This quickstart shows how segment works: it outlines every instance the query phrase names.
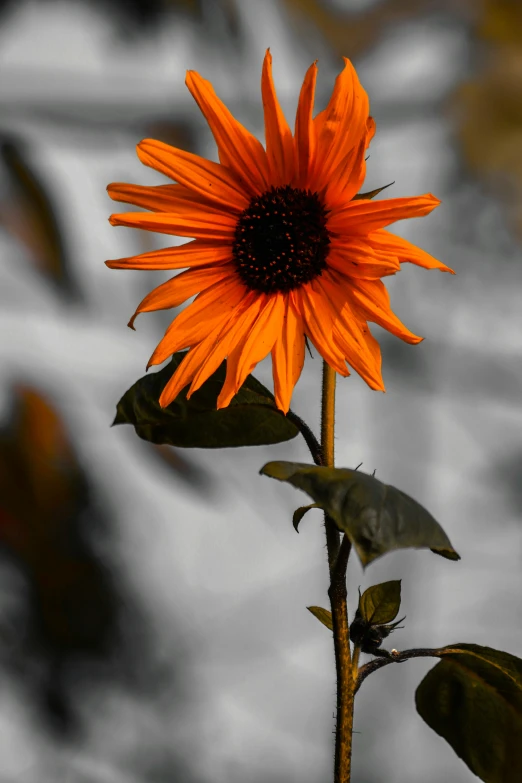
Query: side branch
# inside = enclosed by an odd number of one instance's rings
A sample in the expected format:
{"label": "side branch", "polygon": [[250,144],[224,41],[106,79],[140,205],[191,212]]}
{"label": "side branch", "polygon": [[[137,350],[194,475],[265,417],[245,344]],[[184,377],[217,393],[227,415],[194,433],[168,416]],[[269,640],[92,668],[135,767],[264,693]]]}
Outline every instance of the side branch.
{"label": "side branch", "polygon": [[435,657],[442,658],[444,654],[448,652],[448,649],[442,648],[416,648],[408,650],[402,651],[393,650],[385,656],[377,658],[360,667],[357,678],[355,688],[356,694],[362,683],[368,675],[389,664],[395,662],[402,662],[409,659],[419,657]]}

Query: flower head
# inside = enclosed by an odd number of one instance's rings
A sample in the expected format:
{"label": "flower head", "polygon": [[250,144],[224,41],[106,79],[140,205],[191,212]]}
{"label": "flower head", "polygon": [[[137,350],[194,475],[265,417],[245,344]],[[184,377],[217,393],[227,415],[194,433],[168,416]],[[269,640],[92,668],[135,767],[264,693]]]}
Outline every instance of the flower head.
{"label": "flower head", "polygon": [[108,186],[110,198],[150,210],[111,215],[110,223],[191,238],[187,244],[106,262],[110,268],[157,269],[186,269],[145,296],[128,325],[132,327],[138,313],[177,307],[195,294],[197,298],[173,320],[147,365],[160,364],[180,349],[190,350],[162,392],[159,403],[165,407],[189,384],[188,396],[198,389],[227,357],[227,377],[218,399],[218,408],[227,406],[253,368],[271,352],[276,403],[286,413],[304,362],[306,336],[327,363],[343,376],[349,375],[348,364],[374,389],[383,390],[380,347],[367,328],[370,320],[407,342],[415,344],[423,339],[410,332],[391,310],[388,295],[381,278],[398,272],[403,261],[444,271],[453,271],[409,242],[384,230],[398,219],[425,216],[441,202],[432,195],[374,201],[356,197],[365,179],[365,153],[376,130],[367,96],[350,61],[346,57],[327,107],[313,118],[313,106],[317,69],[315,62],[304,75],[293,135],[277,100],[272,74],[272,58],[268,50],[263,65],[261,84],[267,149],[235,119],[216,95],[210,83],[191,70],[185,82],[207,120],[217,144],[220,164],[149,138],[136,147],[140,160],[178,183],[151,187],[117,183]]}

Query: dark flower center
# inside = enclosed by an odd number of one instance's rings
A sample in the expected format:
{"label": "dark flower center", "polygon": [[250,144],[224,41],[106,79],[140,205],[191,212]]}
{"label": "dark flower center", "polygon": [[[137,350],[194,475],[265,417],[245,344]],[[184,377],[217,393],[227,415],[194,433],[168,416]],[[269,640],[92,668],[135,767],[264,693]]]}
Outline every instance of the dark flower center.
{"label": "dark flower center", "polygon": [[284,186],[271,189],[254,198],[238,219],[233,247],[233,256],[240,279],[249,289],[266,293],[290,291],[320,275],[326,267],[330,236],[326,226],[327,212],[317,194],[310,191]]}

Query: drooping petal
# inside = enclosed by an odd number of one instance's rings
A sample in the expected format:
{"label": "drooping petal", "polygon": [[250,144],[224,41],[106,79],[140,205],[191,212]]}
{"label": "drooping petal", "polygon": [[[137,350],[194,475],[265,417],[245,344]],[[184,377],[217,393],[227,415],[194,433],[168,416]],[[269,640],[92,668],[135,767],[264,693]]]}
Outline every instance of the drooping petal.
{"label": "drooping petal", "polygon": [[184,215],[162,212],[158,213],[140,212],[133,212],[114,214],[110,216],[109,221],[113,226],[125,226],[167,234],[201,239],[233,242],[237,221],[232,215],[221,214],[191,205],[186,205]]}
{"label": "drooping petal", "polygon": [[212,373],[216,371],[223,361],[246,336],[256,320],[262,308],[263,303],[254,292],[250,292],[238,308],[233,320],[220,328],[219,332],[215,331],[212,343],[207,346],[207,352],[199,370],[194,376],[192,383],[187,396],[189,396],[199,388]]}
{"label": "drooping petal", "polygon": [[209,201],[227,209],[231,206],[241,211],[245,209],[249,201],[249,196],[232,172],[226,167],[198,156],[173,147],[162,142],[152,139],[144,139],[137,147],[137,155],[143,163],[173,179],[180,184],[189,188]]}
{"label": "drooping petal", "polygon": [[107,188],[108,195],[115,201],[132,204],[156,212],[184,212],[189,204],[203,206],[206,210],[220,214],[239,214],[240,209],[231,205],[225,210],[214,203],[209,202],[202,196],[182,185],[143,186],[124,183],[111,183]]}
{"label": "drooping petal", "polygon": [[373,280],[358,280],[352,279],[350,289],[350,299],[355,311],[359,311],[364,319],[375,323],[410,344],[417,344],[424,339],[412,333],[396,316],[391,309],[388,292],[381,281]]}
{"label": "drooping petal", "polygon": [[205,340],[189,350],[186,355],[161,392],[159,399],[159,403],[162,408],[166,408],[178,395],[184,388],[190,384],[195,374],[205,358],[207,347]]}
{"label": "drooping petal", "polygon": [[387,231],[383,230],[379,230],[369,234],[366,239],[370,246],[375,250],[381,253],[388,253],[396,255],[401,263],[407,262],[412,263],[427,269],[438,269],[444,272],[449,272],[455,274],[453,270],[426,252],[406,240]]}
{"label": "drooping petal", "polygon": [[216,94],[210,82],[204,79],[196,71],[187,71],[186,84],[206,119],[217,143],[221,163],[232,171],[244,189],[252,195],[258,194],[267,188],[269,181],[266,154],[260,142],[240,123],[233,116]]}
{"label": "drooping petal", "polygon": [[358,146],[366,137],[369,112],[369,102],[367,94],[361,85],[354,68],[348,58],[344,58],[345,68],[337,77],[332,95],[326,109],[317,116],[315,120],[318,135],[317,148],[313,172],[314,189],[320,191],[328,182],[339,164],[353,148]]}
{"label": "drooping petal", "polygon": [[281,330],[284,311],[284,294],[260,294],[262,308],[256,320],[246,335],[230,353],[228,357],[226,379],[217,402],[218,409],[227,406],[254,367],[269,354]]}
{"label": "drooping petal", "polygon": [[372,389],[384,390],[380,368],[381,367],[372,345],[371,349],[366,335],[369,331],[366,323],[357,318],[350,305],[348,298],[348,293],[350,286],[350,281],[338,275],[327,273],[317,280],[317,285],[322,289],[325,300],[327,300],[334,315],[333,328],[333,335],[346,360],[350,365],[367,383]]}
{"label": "drooping petal", "polygon": [[134,329],[133,325],[136,318],[140,313],[177,307],[194,295],[201,293],[214,284],[232,280],[235,273],[231,265],[229,266],[205,267],[194,270],[190,269],[179,274],[153,289],[141,302],[129,322],[128,326]]}
{"label": "drooping petal", "polygon": [[291,292],[293,302],[303,321],[305,333],[309,336],[312,342],[325,361],[341,375],[346,377],[350,374],[346,366],[343,355],[332,339],[334,320],[334,315],[322,292],[313,285],[317,281],[312,281]]}
{"label": "drooping petal", "polygon": [[431,194],[425,194],[417,197],[389,199],[378,201],[363,199],[350,202],[340,209],[333,211],[328,220],[328,230],[340,236],[354,234],[364,235],[382,228],[401,219],[425,216],[440,204],[440,200]]}
{"label": "drooping petal", "polygon": [[304,364],[305,354],[304,326],[300,317],[293,304],[291,296],[286,297],[282,329],[272,349],[272,364],[273,370],[274,392],[277,406],[286,414],[289,409],[293,390],[300,376]]}
{"label": "drooping petal", "polygon": [[164,248],[133,256],[106,261],[105,264],[112,269],[133,269],[154,270],[191,268],[210,265],[217,265],[229,262],[232,257],[231,246],[229,242],[221,244],[204,242],[203,240],[194,240],[179,246]]}
{"label": "drooping petal", "polygon": [[292,180],[294,175],[294,164],[293,139],[291,131],[278,101],[272,75],[272,54],[267,50],[263,63],[261,87],[264,115],[266,150],[269,168],[270,184],[274,186],[288,185]]}
{"label": "drooping petal", "polygon": [[148,363],[147,368],[153,365],[160,364],[177,351],[194,346],[203,341],[210,331],[230,320],[247,293],[247,288],[235,279],[231,280],[227,279],[213,285],[197,296],[195,300],[176,317],[167,329],[164,336],[153,353]]}
{"label": "drooping petal", "polygon": [[207,336],[199,343],[190,349],[178,368],[164,388],[159,400],[161,407],[166,407],[179,393],[186,385],[191,384],[187,394],[187,398],[203,384],[220,365],[227,355],[230,349],[238,339],[237,335],[243,324],[245,315],[255,318],[255,298],[253,294],[249,294],[242,301],[232,319],[224,323],[219,323],[215,328],[210,330]]}
{"label": "drooping petal", "polygon": [[295,139],[296,161],[298,171],[297,178],[297,187],[308,188],[309,173],[312,167],[316,148],[316,130],[313,119],[313,111],[317,73],[317,67],[315,61],[306,73],[300,93],[296,115],[295,128]]}

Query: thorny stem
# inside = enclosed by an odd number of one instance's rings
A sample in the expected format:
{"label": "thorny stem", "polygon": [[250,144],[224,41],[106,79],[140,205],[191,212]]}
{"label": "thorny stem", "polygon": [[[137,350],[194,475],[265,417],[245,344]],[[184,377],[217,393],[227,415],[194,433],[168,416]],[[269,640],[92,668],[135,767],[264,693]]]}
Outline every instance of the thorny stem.
{"label": "thorny stem", "polygon": [[362,683],[368,675],[391,663],[404,661],[412,658],[421,657],[436,657],[440,658],[452,651],[448,648],[414,648],[400,652],[393,649],[386,657],[380,657],[375,659],[360,667],[358,673],[354,693],[357,693]]}
{"label": "thorny stem", "polygon": [[[339,542],[339,533],[332,519],[325,513],[325,524],[330,575],[330,586],[328,591],[331,606],[337,681],[337,713],[335,749],[334,783],[350,783],[351,771],[351,752],[353,727],[354,679],[351,662],[347,605],[346,570],[351,547],[349,539],[344,535],[341,546]],[[335,372],[327,363],[323,362],[322,408],[321,414],[321,440],[322,464],[327,467],[334,465],[335,376]]]}

